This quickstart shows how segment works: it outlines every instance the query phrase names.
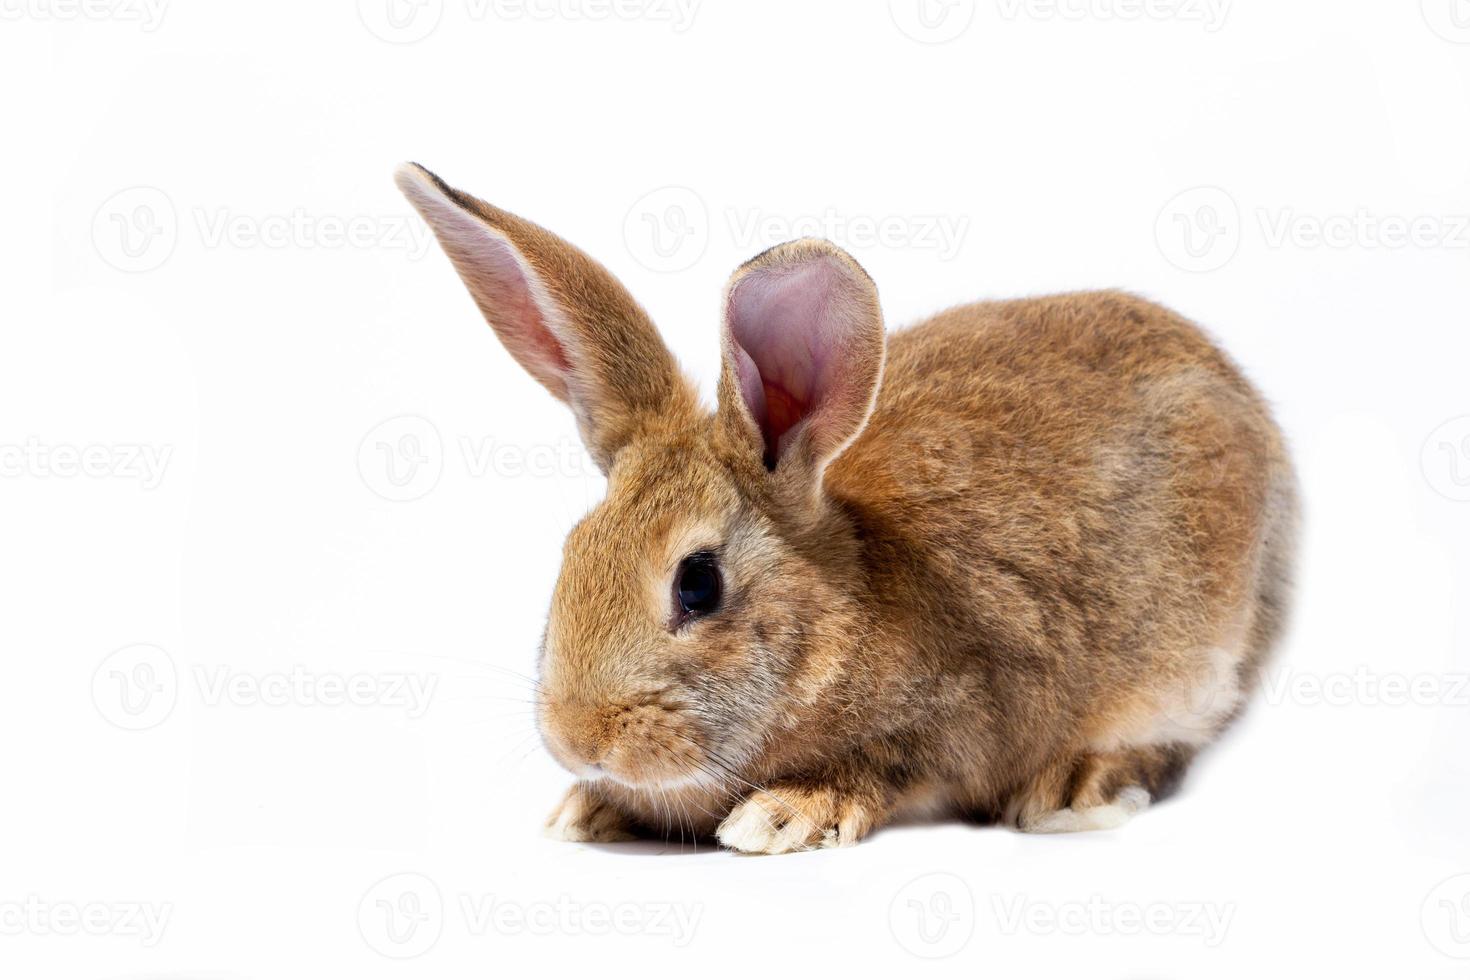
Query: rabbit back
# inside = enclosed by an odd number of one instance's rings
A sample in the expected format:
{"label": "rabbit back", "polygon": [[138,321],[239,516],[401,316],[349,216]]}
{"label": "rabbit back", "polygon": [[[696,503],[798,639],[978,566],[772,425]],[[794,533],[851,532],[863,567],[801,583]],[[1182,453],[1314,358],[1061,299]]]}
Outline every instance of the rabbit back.
{"label": "rabbit back", "polygon": [[983,737],[987,772],[1037,772],[1051,758],[1074,758],[1077,752],[1197,748],[1214,738],[1238,712],[1285,619],[1297,506],[1294,479],[1282,437],[1262,399],[1226,355],[1199,328],[1164,308],[1125,293],[1102,292],[957,307],[890,336],[882,389],[866,430],[827,473],[827,485],[856,522],[879,618],[953,684],[971,681],[983,715],[965,717],[965,727],[987,729]]}

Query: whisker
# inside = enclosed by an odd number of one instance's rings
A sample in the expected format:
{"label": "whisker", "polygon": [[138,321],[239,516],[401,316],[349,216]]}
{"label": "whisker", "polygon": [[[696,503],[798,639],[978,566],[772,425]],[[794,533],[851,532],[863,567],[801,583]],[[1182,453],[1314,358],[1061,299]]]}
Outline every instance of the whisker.
{"label": "whisker", "polygon": [[[688,742],[724,771],[728,778],[742,783],[754,791],[766,795],[786,809],[793,818],[806,825],[807,829],[814,832],[820,832],[820,828],[808,818],[806,814],[779,794],[766,787],[753,782],[739,775],[726,763],[719,759],[717,754],[699,744],[687,736],[677,732],[670,733]],[[754,802],[774,820],[777,816],[760,802],[752,797],[746,797],[747,802]],[[698,762],[693,762],[694,768],[700,768],[708,773]]]}

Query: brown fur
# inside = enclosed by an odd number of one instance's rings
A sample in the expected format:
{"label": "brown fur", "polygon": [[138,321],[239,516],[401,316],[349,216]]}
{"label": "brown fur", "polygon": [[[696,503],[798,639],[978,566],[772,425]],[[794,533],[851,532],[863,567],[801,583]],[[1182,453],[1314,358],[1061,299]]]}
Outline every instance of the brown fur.
{"label": "brown fur", "polygon": [[[960,813],[1039,826],[1050,813],[1106,807],[1130,786],[1159,799],[1174,788],[1194,754],[1235,716],[1285,617],[1295,514],[1294,479],[1281,437],[1261,399],[1226,356],[1187,320],[1127,293],[1101,292],[956,307],[885,340],[871,283],[852,259],[826,242],[797,242],[758,256],[732,279],[777,263],[840,262],[856,360],[873,371],[852,381],[851,441],[810,438],[771,472],[764,463],[762,436],[736,395],[727,329],[718,410],[701,411],[639,307],[605,271],[558,238],[439,183],[452,200],[511,238],[568,312],[572,383],[588,390],[578,418],[609,478],[608,495],[570,534],[544,641],[538,702],[547,748],[576,774],[595,761],[603,771],[575,785],[550,825],[559,835],[581,840],[696,831],[745,850],[780,851],[854,841],[899,813]],[[718,613],[677,629],[670,620],[671,577],[686,554],[718,551],[728,596]],[[455,257],[468,282],[474,256]]]}

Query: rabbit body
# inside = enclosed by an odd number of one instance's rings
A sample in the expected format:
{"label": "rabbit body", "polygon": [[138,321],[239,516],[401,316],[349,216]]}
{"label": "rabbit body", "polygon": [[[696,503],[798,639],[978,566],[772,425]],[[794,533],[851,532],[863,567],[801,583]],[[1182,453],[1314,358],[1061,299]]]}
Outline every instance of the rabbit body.
{"label": "rabbit body", "polygon": [[[1124,293],[1101,292],[962,306],[885,336],[873,286],[856,263],[829,243],[802,241],[767,251],[736,272],[726,295],[719,408],[703,410],[638,308],[607,273],[564,242],[412,168],[399,182],[427,218],[507,348],[571,408],[609,480],[607,498],[570,534],[541,656],[538,706],[546,747],[579,778],[547,825],[552,835],[575,840],[707,835],[736,850],[771,853],[850,843],[900,816],[963,816],[1045,832],[1111,827],[1175,788],[1193,756],[1238,715],[1285,619],[1297,506],[1291,464],[1266,405],[1229,359],[1194,326],[1169,310]],[[504,256],[481,257],[480,226]]]}

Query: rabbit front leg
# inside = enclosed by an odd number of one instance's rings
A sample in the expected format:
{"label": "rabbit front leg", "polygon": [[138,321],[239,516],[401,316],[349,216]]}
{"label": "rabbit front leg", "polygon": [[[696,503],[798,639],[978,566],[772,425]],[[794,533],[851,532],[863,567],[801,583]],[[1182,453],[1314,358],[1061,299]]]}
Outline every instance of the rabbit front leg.
{"label": "rabbit front leg", "polygon": [[778,781],[756,791],[737,804],[716,829],[716,838],[726,847],[746,853],[775,854],[854,844],[888,819],[891,809],[892,792],[874,779],[840,778]]}
{"label": "rabbit front leg", "polygon": [[599,791],[595,783],[582,781],[572,786],[547,822],[545,834],[554,839],[575,842],[606,842],[631,840],[636,838],[635,823],[623,810]]}

